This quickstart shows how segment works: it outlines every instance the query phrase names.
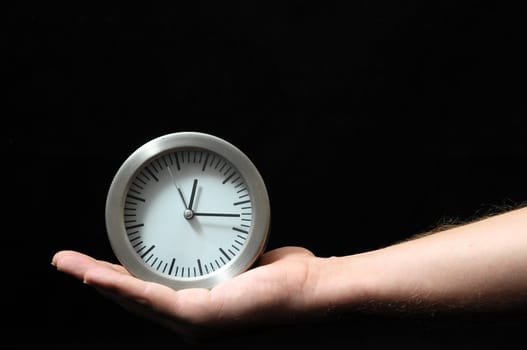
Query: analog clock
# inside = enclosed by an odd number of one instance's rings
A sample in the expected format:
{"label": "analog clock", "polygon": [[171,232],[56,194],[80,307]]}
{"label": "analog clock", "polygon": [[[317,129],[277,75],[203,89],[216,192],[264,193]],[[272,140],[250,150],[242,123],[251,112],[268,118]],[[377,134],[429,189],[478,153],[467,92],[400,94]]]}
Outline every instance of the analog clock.
{"label": "analog clock", "polygon": [[127,158],[118,170],[110,186],[107,197],[105,214],[108,237],[112,248],[117,258],[130,273],[141,279],[165,284],[175,289],[197,287],[210,288],[247,270],[263,252],[267,244],[270,227],[270,204],[265,184],[255,165],[239,148],[216,136],[198,132],[178,132],[158,137],[141,146]]}

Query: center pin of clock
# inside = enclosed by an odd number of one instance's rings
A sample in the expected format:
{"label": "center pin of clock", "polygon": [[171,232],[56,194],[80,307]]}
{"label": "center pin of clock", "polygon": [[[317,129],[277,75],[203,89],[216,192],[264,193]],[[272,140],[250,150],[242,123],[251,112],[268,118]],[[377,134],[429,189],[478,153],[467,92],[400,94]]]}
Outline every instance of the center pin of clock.
{"label": "center pin of clock", "polygon": [[190,209],[185,209],[183,214],[185,218],[185,219],[189,220],[193,218],[194,216],[194,212]]}

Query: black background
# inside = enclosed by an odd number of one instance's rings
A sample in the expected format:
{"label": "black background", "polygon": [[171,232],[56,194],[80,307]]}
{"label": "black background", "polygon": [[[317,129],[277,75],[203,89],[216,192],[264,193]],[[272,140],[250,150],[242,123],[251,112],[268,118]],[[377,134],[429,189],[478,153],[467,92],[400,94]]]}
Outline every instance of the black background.
{"label": "black background", "polygon": [[[292,2],[258,3],[194,2],[168,7],[72,8],[11,6],[4,14],[2,80],[5,85],[2,136],[5,229],[3,237],[4,305],[7,335],[22,343],[79,344],[137,344],[152,347],[165,342],[181,348],[185,345],[176,335],[129,314],[73,278],[56,272],[50,263],[53,254],[60,249],[75,249],[115,263],[104,228],[104,206],[108,187],[119,166],[133,150],[156,136],[177,131],[203,131],[220,136],[241,148],[255,163],[268,185],[273,219],[269,249],[291,244],[306,247],[319,256],[346,255],[377,248],[430,229],[446,218],[472,219],[493,210],[517,205],[527,199],[525,68],[525,26],[520,5],[480,1],[428,3],[422,2],[358,1],[339,4]],[[273,328],[222,339],[222,345],[291,343],[296,344],[330,343],[371,348],[393,345],[420,348],[510,346],[517,340],[521,346],[522,321],[495,315],[464,319],[391,320],[380,317],[350,319],[320,325]]]}

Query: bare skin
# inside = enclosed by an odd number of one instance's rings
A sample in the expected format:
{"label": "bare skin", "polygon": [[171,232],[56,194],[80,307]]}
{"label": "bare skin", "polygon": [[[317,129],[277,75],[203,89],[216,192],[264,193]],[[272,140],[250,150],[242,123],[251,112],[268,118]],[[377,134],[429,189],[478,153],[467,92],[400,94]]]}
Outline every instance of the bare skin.
{"label": "bare skin", "polygon": [[521,208],[373,251],[341,257],[322,258],[301,247],[284,247],[265,253],[254,268],[212,289],[189,289],[177,291],[162,285],[140,280],[132,276],[121,266],[98,260],[76,251],[61,251],[56,253],[52,261],[59,271],[69,274],[90,285],[128,309],[173,330],[188,340],[204,338],[218,332],[233,331],[251,327],[324,318],[331,314],[362,311],[384,313],[444,311],[458,310],[463,312],[488,311],[506,311],[527,306],[527,208]]}

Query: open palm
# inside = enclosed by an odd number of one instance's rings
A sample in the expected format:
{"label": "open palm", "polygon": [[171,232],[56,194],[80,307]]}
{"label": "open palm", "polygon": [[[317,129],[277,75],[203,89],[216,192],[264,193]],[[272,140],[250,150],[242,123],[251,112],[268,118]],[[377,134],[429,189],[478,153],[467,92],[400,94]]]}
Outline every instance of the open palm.
{"label": "open palm", "polygon": [[53,258],[53,263],[58,270],[71,275],[94,287],[104,295],[109,297],[130,311],[157,322],[178,332],[188,340],[214,334],[220,331],[233,330],[263,323],[289,322],[294,315],[298,316],[306,310],[310,293],[307,286],[312,285],[314,262],[318,260],[310,251],[299,247],[284,247],[265,253],[254,268],[230,280],[211,289],[197,288],[178,290],[156,283],[143,281],[130,275],[123,266],[95,259],[79,252],[71,251],[59,251]]}

